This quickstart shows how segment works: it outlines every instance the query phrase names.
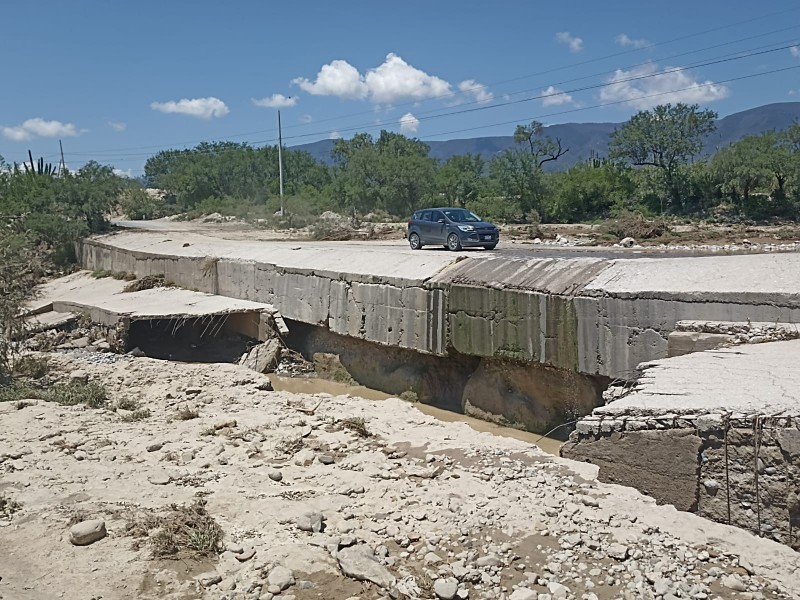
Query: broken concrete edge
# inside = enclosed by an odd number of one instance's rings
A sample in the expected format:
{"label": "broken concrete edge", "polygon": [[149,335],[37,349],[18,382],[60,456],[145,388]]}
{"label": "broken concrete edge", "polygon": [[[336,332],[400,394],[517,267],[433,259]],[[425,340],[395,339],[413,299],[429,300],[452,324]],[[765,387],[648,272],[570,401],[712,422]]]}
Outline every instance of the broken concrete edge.
{"label": "broken concrete edge", "polygon": [[[632,293],[613,281],[609,284],[620,293],[603,292],[594,282],[607,280],[606,270],[626,262],[632,289],[641,275],[631,260],[584,259],[499,259],[466,258],[423,268],[424,275],[436,271],[434,278],[386,277],[282,266],[237,257],[209,259],[205,256],[183,256],[170,244],[169,254],[156,254],[159,237],[141,235],[150,252],[130,248],[132,241],[116,246],[112,239],[83,241],[81,258],[85,267],[131,272],[141,275],[163,272],[180,287],[275,305],[287,318],[323,327],[339,335],[361,339],[383,346],[404,348],[445,357],[457,353],[486,358],[514,359],[592,375],[628,379],[638,363],[669,356],[669,337],[678,321],[693,318],[717,318],[800,321],[800,308],[788,310],[775,304],[775,294],[760,293],[750,299],[757,304],[742,303],[742,294],[731,291],[669,293],[674,301],[648,299],[652,292]],[[455,283],[461,276],[473,278],[475,285]],[[782,278],[774,287],[777,294],[787,286]],[[345,266],[347,253],[330,263]],[[681,351],[705,348],[692,342]],[[664,263],[644,269],[646,275]],[[800,293],[791,297],[800,304]]]}
{"label": "broken concrete edge", "polygon": [[752,429],[756,427],[789,428],[800,429],[800,411],[795,415],[769,415],[758,413],[749,414],[735,413],[696,413],[654,412],[650,414],[603,415],[598,408],[591,415],[580,419],[576,424],[576,428],[572,435],[574,441],[594,439],[614,433],[635,432],[647,430],[688,429],[696,431],[698,435],[716,431],[723,431],[730,428],[739,429]]}
{"label": "broken concrete edge", "polygon": [[[415,279],[337,271],[322,269],[314,269],[284,265],[263,261],[233,257],[221,257],[204,254],[162,254],[157,252],[125,248],[101,241],[104,237],[115,234],[107,234],[103,236],[84,239],[78,245],[78,257],[83,256],[83,249],[87,246],[92,246],[116,252],[123,252],[128,254],[136,260],[177,260],[200,261],[207,263],[215,264],[222,262],[233,264],[253,265],[258,269],[266,270],[280,274],[293,274],[314,277],[320,277],[336,281],[357,282],[367,284],[382,284],[395,285],[399,287],[423,287],[430,277]],[[459,262],[454,258],[452,264]]]}

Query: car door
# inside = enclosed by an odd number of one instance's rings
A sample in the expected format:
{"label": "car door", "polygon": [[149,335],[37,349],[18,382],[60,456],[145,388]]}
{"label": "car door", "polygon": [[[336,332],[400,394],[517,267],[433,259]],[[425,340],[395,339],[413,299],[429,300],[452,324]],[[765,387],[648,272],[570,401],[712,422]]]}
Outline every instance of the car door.
{"label": "car door", "polygon": [[447,236],[447,221],[444,214],[440,211],[432,211],[432,219],[430,237],[430,243],[437,244],[445,244]]}
{"label": "car door", "polygon": [[425,243],[430,243],[431,227],[431,210],[427,210],[421,213],[420,220],[416,223],[418,223],[419,234],[422,242]]}

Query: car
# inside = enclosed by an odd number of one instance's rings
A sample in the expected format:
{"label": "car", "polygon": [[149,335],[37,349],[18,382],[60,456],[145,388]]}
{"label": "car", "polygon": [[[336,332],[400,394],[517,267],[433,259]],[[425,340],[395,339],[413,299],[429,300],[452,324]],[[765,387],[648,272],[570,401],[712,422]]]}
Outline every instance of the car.
{"label": "car", "polygon": [[474,213],[464,208],[443,207],[437,208],[423,209],[416,211],[408,221],[406,237],[412,249],[417,250],[426,245],[441,245],[452,251],[457,251],[469,247],[482,247],[488,250],[494,249],[499,241],[499,228],[495,225],[482,219]]}

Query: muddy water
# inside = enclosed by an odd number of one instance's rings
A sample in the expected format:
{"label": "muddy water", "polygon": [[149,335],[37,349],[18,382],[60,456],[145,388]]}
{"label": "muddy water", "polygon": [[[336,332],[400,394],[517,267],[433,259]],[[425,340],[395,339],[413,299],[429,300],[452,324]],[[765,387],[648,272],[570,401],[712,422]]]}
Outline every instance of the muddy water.
{"label": "muddy water", "polygon": [[[423,413],[445,422],[463,422],[478,432],[487,432],[495,435],[507,437],[534,444],[547,453],[558,456],[560,447],[563,442],[559,440],[512,428],[502,426],[470,417],[462,414],[419,403],[414,406]],[[270,379],[275,390],[284,392],[309,394],[320,393],[327,393],[335,396],[342,395],[349,395],[370,400],[381,401],[394,396],[389,394],[361,386],[354,386],[321,379],[311,378],[287,377],[271,374]]]}

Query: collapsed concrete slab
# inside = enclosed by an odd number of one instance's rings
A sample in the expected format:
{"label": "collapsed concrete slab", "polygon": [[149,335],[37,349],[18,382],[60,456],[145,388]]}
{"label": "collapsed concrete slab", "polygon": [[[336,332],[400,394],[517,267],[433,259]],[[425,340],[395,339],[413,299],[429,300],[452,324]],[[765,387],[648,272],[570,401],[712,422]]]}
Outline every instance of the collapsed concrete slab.
{"label": "collapsed concrete slab", "polygon": [[137,335],[149,332],[167,332],[171,335],[193,333],[188,337],[193,340],[230,333],[258,341],[269,340],[287,329],[280,313],[268,304],[229,298],[173,287],[158,287],[136,291],[125,291],[130,282],[110,277],[96,278],[84,271],[51,281],[39,288],[35,300],[28,305],[28,318],[35,329],[64,326],[68,321],[80,318],[106,328],[110,349],[123,352],[139,345]]}
{"label": "collapsed concrete slab", "polygon": [[800,431],[800,340],[796,339],[711,350],[642,364],[632,388],[619,388],[621,395],[580,421],[562,451],[562,456],[599,465],[601,479],[635,487],[662,501],[721,522],[730,523],[800,549]]}

